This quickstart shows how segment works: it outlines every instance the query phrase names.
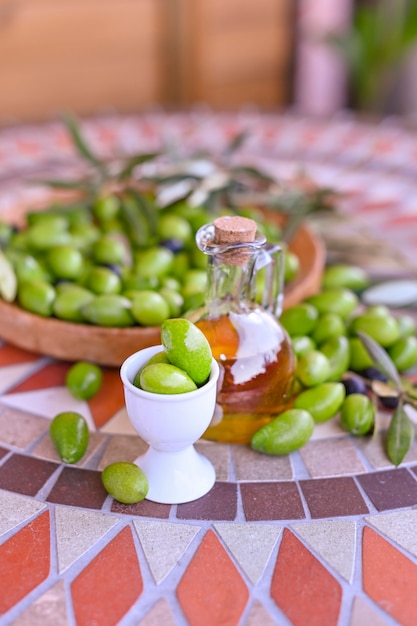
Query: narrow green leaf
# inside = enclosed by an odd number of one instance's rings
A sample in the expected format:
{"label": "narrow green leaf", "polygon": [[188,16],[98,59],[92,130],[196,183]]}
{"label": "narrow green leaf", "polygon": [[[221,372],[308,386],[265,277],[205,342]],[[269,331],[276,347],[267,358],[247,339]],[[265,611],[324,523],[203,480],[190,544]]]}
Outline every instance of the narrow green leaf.
{"label": "narrow green leaf", "polygon": [[154,205],[143,195],[135,189],[129,189],[128,192],[135,202],[137,206],[139,211],[141,211],[148,225],[148,229],[151,235],[156,234],[157,222],[158,218],[156,209]]}
{"label": "narrow green leaf", "polygon": [[248,131],[243,131],[234,136],[233,138],[228,145],[225,150],[225,155],[229,155],[238,150],[243,144],[246,140],[249,134]]}
{"label": "narrow green leaf", "polygon": [[121,181],[131,177],[133,171],[137,166],[149,161],[153,160],[161,154],[158,152],[153,152],[151,153],[147,153],[139,154],[129,158],[125,163],[123,167],[120,171],[117,177]]}
{"label": "narrow green leaf", "polygon": [[270,176],[258,169],[254,167],[248,166],[238,166],[230,168],[230,173],[232,176],[241,175],[247,175],[258,180],[265,182],[272,183],[276,183],[276,180]]}
{"label": "narrow green leaf", "polygon": [[392,463],[396,466],[400,465],[411,446],[415,435],[414,426],[404,409],[402,402],[400,402],[397,407],[393,415],[387,432],[386,447],[388,457]]}
{"label": "narrow green leaf", "polygon": [[34,184],[47,186],[55,189],[82,190],[88,189],[90,185],[89,181],[83,180],[76,180],[72,181],[55,179],[36,179],[28,181],[29,184]]}
{"label": "narrow green leaf", "polygon": [[401,379],[397,369],[393,362],[385,350],[373,339],[366,333],[362,331],[358,331],[358,335],[367,351],[374,362],[376,367],[390,380],[393,382],[398,391],[401,391],[402,387]]}
{"label": "narrow green leaf", "polygon": [[129,236],[134,244],[140,247],[146,245],[149,239],[150,230],[149,227],[149,223],[146,216],[141,208],[137,203],[134,197],[128,193],[124,193],[121,198],[121,214],[129,230]]}
{"label": "narrow green leaf", "polygon": [[98,158],[94,154],[88,145],[82,134],[80,126],[75,117],[69,114],[64,114],[63,119],[66,126],[70,134],[75,147],[81,156],[88,161],[104,175],[106,172],[106,168],[103,162]]}

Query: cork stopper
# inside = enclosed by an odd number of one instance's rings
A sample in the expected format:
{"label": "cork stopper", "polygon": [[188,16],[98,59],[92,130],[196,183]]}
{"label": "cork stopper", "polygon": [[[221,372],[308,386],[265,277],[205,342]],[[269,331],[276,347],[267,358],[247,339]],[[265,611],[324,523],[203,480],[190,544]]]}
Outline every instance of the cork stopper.
{"label": "cork stopper", "polygon": [[[255,221],[251,219],[239,216],[223,216],[214,220],[214,243],[218,245],[228,245],[251,243],[255,240],[257,229],[257,225]],[[233,265],[242,265],[246,263],[250,255],[244,248],[237,248],[230,251],[227,255],[227,262]]]}

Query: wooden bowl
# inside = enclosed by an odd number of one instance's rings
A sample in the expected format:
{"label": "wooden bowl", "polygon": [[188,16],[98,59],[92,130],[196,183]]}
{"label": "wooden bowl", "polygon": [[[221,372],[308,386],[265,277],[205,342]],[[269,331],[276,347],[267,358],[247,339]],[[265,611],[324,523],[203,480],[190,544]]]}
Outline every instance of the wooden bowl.
{"label": "wooden bowl", "polygon": [[[12,344],[29,351],[68,361],[88,360],[102,365],[119,367],[124,360],[135,351],[160,343],[160,327],[147,327],[111,328],[68,322],[53,318],[44,318],[26,311],[14,304],[6,303],[0,299],[0,337]],[[288,308],[319,290],[322,273],[325,261],[325,250],[321,240],[312,233],[308,227],[300,226],[289,248],[299,257],[300,267],[297,277],[285,289],[284,308]],[[271,220],[280,220],[280,216],[271,213]]]}

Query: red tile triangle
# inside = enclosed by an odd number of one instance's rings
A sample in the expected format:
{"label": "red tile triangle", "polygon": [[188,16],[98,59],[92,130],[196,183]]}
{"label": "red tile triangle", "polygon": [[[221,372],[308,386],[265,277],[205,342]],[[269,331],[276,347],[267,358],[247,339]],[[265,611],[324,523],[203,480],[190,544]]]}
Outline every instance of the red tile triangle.
{"label": "red tile triangle", "polygon": [[27,595],[48,577],[50,569],[50,527],[49,510],[40,515],[0,546],[0,615],[6,612]]}
{"label": "red tile triangle", "polygon": [[118,369],[112,369],[103,369],[103,381],[99,391],[89,402],[90,410],[97,428],[100,428],[124,406],[124,395],[123,388]]}
{"label": "red tile triangle", "polygon": [[369,527],[365,527],[363,537],[362,567],[363,571],[363,587],[365,591],[380,607],[391,615],[404,626],[415,626],[417,617],[417,598],[416,594],[417,584],[417,566],[408,558]]}
{"label": "red tile triangle", "polygon": [[126,527],[97,555],[72,583],[71,590],[74,610],[77,626],[91,626],[91,624],[100,624],[100,626],[115,626],[131,607],[142,593],[143,589],[142,577],[131,529]]}
{"label": "red tile triangle", "polygon": [[0,367],[12,365],[16,364],[27,363],[35,361],[41,358],[41,355],[30,352],[9,344],[5,344],[0,347]]}
{"label": "red tile triangle", "polygon": [[271,583],[271,596],[286,615],[294,626],[324,626],[337,626],[342,596],[342,590],[340,585],[329,572],[289,530],[285,528]]}
{"label": "red tile triangle", "polygon": [[11,390],[9,390],[9,393],[13,393],[24,392],[48,388],[64,386],[65,384],[66,375],[71,365],[72,364],[66,362],[54,361],[41,369]]}
{"label": "red tile triangle", "polygon": [[216,536],[213,531],[209,530],[203,539],[182,579],[177,588],[177,595],[190,626],[207,626],[208,615],[211,624],[223,624],[229,626],[233,626],[238,624],[249,598],[248,590],[240,574]]}

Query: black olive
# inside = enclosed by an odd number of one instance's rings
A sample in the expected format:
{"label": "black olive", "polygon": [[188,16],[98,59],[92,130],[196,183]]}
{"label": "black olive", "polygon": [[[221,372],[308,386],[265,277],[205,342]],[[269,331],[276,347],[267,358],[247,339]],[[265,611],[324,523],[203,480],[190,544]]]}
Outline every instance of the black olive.
{"label": "black olive", "polygon": [[168,249],[175,254],[184,250],[184,242],[180,240],[176,239],[168,239],[164,240],[160,240],[159,245]]}
{"label": "black olive", "polygon": [[369,380],[378,380],[382,382],[387,382],[388,378],[375,367],[368,367],[361,371],[360,375]]}
{"label": "black olive", "polygon": [[367,394],[367,388],[365,383],[360,377],[353,374],[347,374],[341,381],[345,388],[346,395],[351,395],[349,394],[357,393],[365,395]]}

